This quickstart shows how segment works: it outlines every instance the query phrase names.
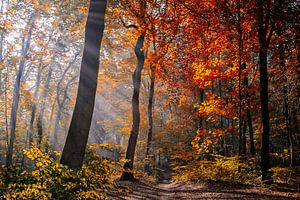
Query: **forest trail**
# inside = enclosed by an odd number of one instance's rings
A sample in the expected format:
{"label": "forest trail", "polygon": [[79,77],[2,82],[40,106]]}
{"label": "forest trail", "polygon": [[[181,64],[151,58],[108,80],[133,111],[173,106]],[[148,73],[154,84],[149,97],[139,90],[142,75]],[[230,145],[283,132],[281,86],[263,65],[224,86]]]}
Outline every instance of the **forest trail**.
{"label": "forest trail", "polygon": [[123,182],[120,184],[125,185],[130,187],[132,191],[128,194],[110,194],[109,199],[112,200],[140,200],[144,199],[155,200],[177,200],[200,199],[206,200],[223,199],[234,199],[257,200],[263,199],[280,200],[300,199],[300,194],[294,193],[274,191],[268,189],[245,185],[239,184],[221,182],[205,181],[197,184],[191,183],[178,183],[172,182],[155,184],[137,180],[133,182]]}

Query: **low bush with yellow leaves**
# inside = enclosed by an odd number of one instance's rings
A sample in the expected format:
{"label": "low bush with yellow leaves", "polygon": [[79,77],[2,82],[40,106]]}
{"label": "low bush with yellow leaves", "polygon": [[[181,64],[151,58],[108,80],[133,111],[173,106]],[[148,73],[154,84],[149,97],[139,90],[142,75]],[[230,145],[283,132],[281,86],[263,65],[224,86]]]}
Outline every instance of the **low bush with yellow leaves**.
{"label": "low bush with yellow leaves", "polygon": [[104,199],[107,191],[118,189],[118,186],[115,181],[117,176],[120,175],[122,163],[118,161],[114,161],[110,159],[102,157],[91,150],[97,148],[94,146],[87,152],[85,164],[82,169],[74,170],[67,167],[57,162],[53,157],[58,156],[57,152],[49,152],[43,153],[39,148],[34,147],[24,151],[24,154],[30,159],[34,161],[34,169],[29,171],[23,170],[19,167],[15,166],[5,167],[0,170],[0,197],[3,197],[7,199]]}
{"label": "low bush with yellow leaves", "polygon": [[[297,189],[299,189],[300,185],[299,178],[300,170],[300,166],[291,166],[289,167],[273,167],[271,170],[272,174],[272,178],[274,182],[278,183],[292,186],[296,188]],[[298,181],[297,179],[298,176]]]}
{"label": "low bush with yellow leaves", "polygon": [[241,161],[238,156],[232,157],[226,157],[218,155],[214,155],[214,159],[210,160],[193,160],[187,164],[179,166],[176,163],[173,168],[173,178],[178,181],[188,181],[211,180],[234,181],[246,183],[255,183],[259,182],[260,171],[257,167],[257,160],[253,159],[246,161]]}

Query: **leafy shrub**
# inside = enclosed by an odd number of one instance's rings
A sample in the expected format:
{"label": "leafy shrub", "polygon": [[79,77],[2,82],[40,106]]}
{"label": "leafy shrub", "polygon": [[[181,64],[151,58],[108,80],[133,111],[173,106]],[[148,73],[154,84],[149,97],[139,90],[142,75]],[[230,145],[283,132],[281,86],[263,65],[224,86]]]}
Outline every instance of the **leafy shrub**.
{"label": "leafy shrub", "polygon": [[300,167],[273,167],[271,170],[272,174],[272,178],[274,182],[278,183],[285,184],[293,186],[299,185],[299,184],[296,179],[298,174],[300,174]]}
{"label": "leafy shrub", "polygon": [[[105,198],[105,193],[109,190],[117,189],[118,187],[114,179],[120,174],[121,164],[120,162],[101,157],[97,154],[92,152],[93,147],[88,151],[86,162],[82,169],[74,170],[67,167],[55,161],[53,157],[53,152],[44,153],[36,147],[34,147],[24,151],[24,154],[30,159],[34,161],[34,169],[30,171],[23,170],[19,167],[13,166],[3,168],[0,172],[0,194],[8,199],[101,199]],[[55,153],[57,157],[59,155]]]}
{"label": "leafy shrub", "polygon": [[233,157],[226,157],[218,155],[214,155],[215,159],[211,161],[203,160],[194,160],[186,165],[179,166],[173,167],[173,178],[180,181],[184,180],[185,181],[212,180],[235,181],[246,183],[249,182],[253,183],[259,181],[260,172],[256,166],[257,160],[251,159],[246,162],[240,160],[237,156]]}

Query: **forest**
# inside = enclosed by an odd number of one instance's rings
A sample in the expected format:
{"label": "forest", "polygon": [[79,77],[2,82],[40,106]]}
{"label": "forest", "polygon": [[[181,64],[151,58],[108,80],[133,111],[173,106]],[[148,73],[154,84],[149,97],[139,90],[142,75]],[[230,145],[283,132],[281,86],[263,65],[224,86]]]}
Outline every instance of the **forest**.
{"label": "forest", "polygon": [[300,42],[299,0],[79,0],[0,0],[0,199],[279,199],[300,199]]}

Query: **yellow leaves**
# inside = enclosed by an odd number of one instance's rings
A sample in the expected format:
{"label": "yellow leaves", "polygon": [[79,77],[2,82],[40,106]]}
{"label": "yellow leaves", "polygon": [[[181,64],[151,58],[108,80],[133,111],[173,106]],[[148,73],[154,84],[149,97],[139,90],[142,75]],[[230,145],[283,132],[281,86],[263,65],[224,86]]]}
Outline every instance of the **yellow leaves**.
{"label": "yellow leaves", "polygon": [[193,161],[181,166],[176,165],[172,169],[174,170],[174,174],[173,178],[176,180],[187,180],[191,181],[195,180],[196,181],[200,179],[219,180],[231,181],[233,180],[244,181],[248,181],[251,179],[256,179],[259,175],[255,169],[255,164],[256,166],[255,160],[250,160],[246,163],[241,163],[238,156],[230,157],[226,157],[218,155],[211,155],[211,161],[203,160],[193,160]]}
{"label": "yellow leaves", "polygon": [[55,19],[52,25],[53,29],[59,28],[58,27],[61,22],[61,20],[59,19]]}
{"label": "yellow leaves", "polygon": [[226,115],[225,111],[223,109],[224,102],[223,102],[222,98],[214,94],[207,94],[207,100],[203,102],[202,103],[199,107],[198,110],[198,114],[201,116],[207,116],[209,120],[213,122],[217,120],[217,116],[220,115]]}
{"label": "yellow leaves", "polygon": [[9,188],[13,189],[15,190],[9,190],[9,192],[5,194],[5,198],[8,199],[33,199],[34,196],[34,199],[51,199],[52,195],[52,194],[45,191],[45,185],[41,183],[38,183],[36,184],[21,185],[21,188],[24,187],[21,191],[20,188],[19,190],[20,186],[19,184],[10,184]]}
{"label": "yellow leaves", "polygon": [[[57,152],[42,153],[37,147],[33,147],[24,151],[24,154],[29,158],[34,161],[35,169],[30,172],[21,170],[17,168],[6,168],[0,169],[0,180],[3,180],[8,175],[12,178],[10,183],[0,182],[0,189],[5,188],[5,193],[4,195],[6,199],[59,199],[63,197],[63,199],[72,199],[76,196],[76,199],[103,199],[105,191],[118,189],[118,187],[114,180],[120,175],[123,164],[126,160],[118,161],[114,161],[104,158],[97,154],[89,152],[87,156],[87,163],[80,169],[76,170],[70,169],[55,161],[51,156],[51,155],[59,153]],[[98,147],[105,148],[109,148],[114,147],[111,145],[93,145],[92,149]]]}
{"label": "yellow leaves", "polygon": [[200,137],[205,134],[206,134],[206,130],[198,129],[197,132],[197,134],[195,138],[193,139],[191,143],[193,148],[196,150],[198,150],[200,147],[200,139],[201,139]]}
{"label": "yellow leaves", "polygon": [[34,170],[33,172],[32,170],[32,175],[35,176],[39,175],[39,170]]}
{"label": "yellow leaves", "polygon": [[87,15],[88,9],[86,6],[80,6],[77,8],[83,15]]}
{"label": "yellow leaves", "polygon": [[105,198],[104,194],[99,192],[100,191],[90,190],[88,191],[80,191],[76,193],[76,199],[80,199],[78,200],[85,199],[105,199]]}
{"label": "yellow leaves", "polygon": [[42,156],[43,155],[40,149],[36,147],[32,147],[32,148],[25,150],[24,149],[24,153],[29,159],[34,160]]}
{"label": "yellow leaves", "polygon": [[121,145],[111,144],[89,144],[87,147],[87,149],[92,150],[104,148],[107,149],[116,149],[121,148]]}

